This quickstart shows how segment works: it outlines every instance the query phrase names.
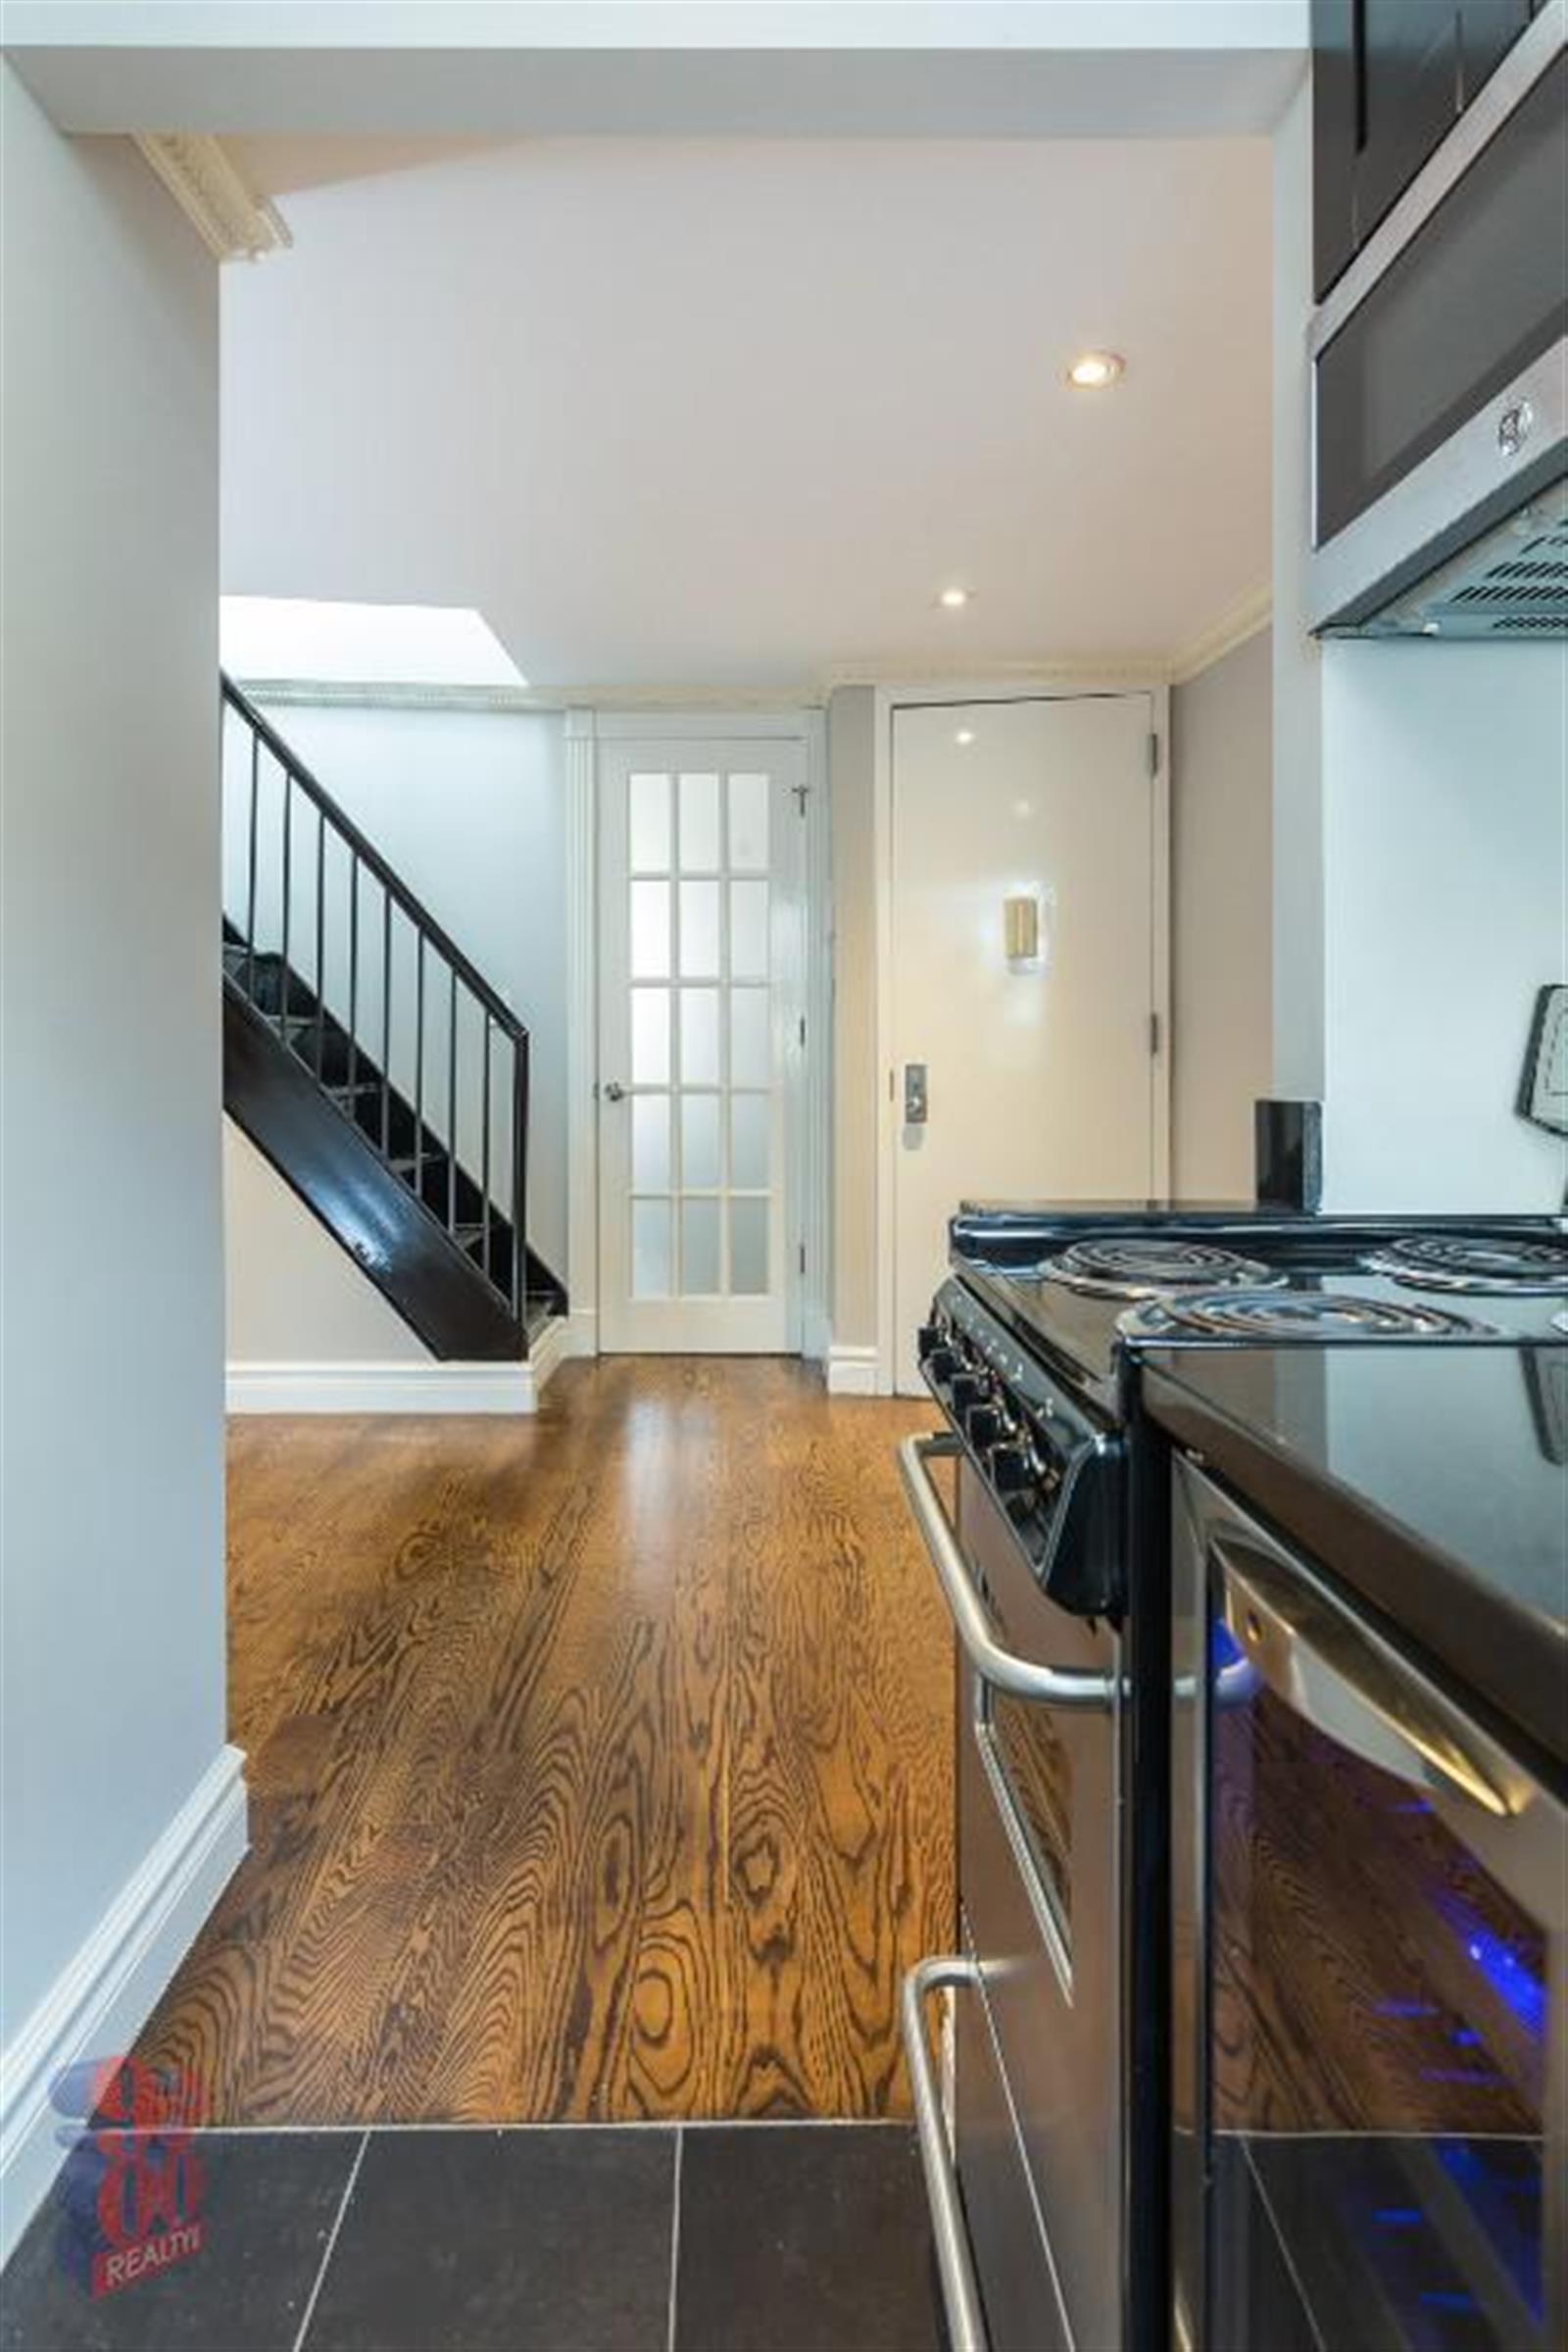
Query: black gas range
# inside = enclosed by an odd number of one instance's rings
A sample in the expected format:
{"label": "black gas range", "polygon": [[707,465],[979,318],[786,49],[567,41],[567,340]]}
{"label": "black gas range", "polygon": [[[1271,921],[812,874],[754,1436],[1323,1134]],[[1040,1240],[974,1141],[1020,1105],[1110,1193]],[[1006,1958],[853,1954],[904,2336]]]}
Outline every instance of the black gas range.
{"label": "black gas range", "polygon": [[[1255,1661],[1228,1657],[1224,1623],[1173,1671],[1173,1598],[1186,1537],[1184,1492],[1207,1473],[1150,1405],[1184,1366],[1253,1366],[1253,1388],[1298,1409],[1286,1454],[1300,1469],[1303,1430],[1340,1410],[1326,1366],[1360,1359],[1423,1390],[1431,1415],[1449,1412],[1449,1446],[1487,1483],[1494,1455],[1465,1407],[1478,1384],[1440,1375],[1487,1370],[1481,1390],[1527,1414],[1560,1396],[1568,1334],[1568,1227],[1558,1217],[1341,1218],[1156,1203],[966,1204],[951,1224],[951,1269],[919,1336],[919,1363],[948,1428],[903,1446],[905,1481],[959,1637],[959,1943],[915,1972],[906,1999],[907,2045],[954,2345],[1165,2352],[1172,2325],[1172,2180],[1191,2177],[1189,2118],[1172,2127],[1172,2056],[1191,2048],[1191,2022],[1172,1986],[1172,1896],[1209,1807],[1210,1747],[1173,1776],[1173,1747],[1214,1667],[1213,1719],[1233,1745],[1262,1707],[1265,1668],[1289,1694],[1309,1628],[1328,1642],[1308,1677],[1338,1732],[1352,1717],[1363,1753],[1396,1759],[1389,1818],[1426,1823],[1430,1809],[1398,1803],[1399,1778],[1439,1772],[1453,1739],[1485,1748],[1491,1733],[1454,1731],[1450,1700],[1354,1620],[1342,1622],[1294,1562],[1268,1564],[1268,1526],[1240,1518],[1235,1626],[1261,1644]],[[953,2133],[945,2136],[922,2050],[921,2004],[940,1985],[954,1998]],[[1397,1671],[1439,1727],[1430,1767],[1418,1738],[1401,1764],[1376,1679]],[[1489,2029],[1457,1982],[1433,2006],[1423,1983],[1386,1997],[1451,2020],[1460,2038]],[[1354,2157],[1385,2124],[1423,2120],[1420,2106],[1393,2098],[1382,2115],[1348,2111]],[[1309,2040],[1293,2095],[1302,2116],[1318,2075]],[[1240,2144],[1215,2092],[1215,2146],[1228,2162]],[[1372,1520],[1377,1562],[1392,1558],[1376,1503],[1349,1501]],[[1193,2340],[1238,2352],[1206,2320],[1192,2324]],[[1343,1685],[1345,1660],[1367,1662],[1364,1693]],[[1252,1962],[1242,1953],[1225,1998],[1242,1998]],[[1434,1933],[1401,1888],[1409,1936]],[[1527,2057],[1519,2058],[1518,2113],[1531,2119]],[[1363,1839],[1367,1886],[1376,1888],[1378,1842]],[[1449,1881],[1425,1864],[1436,1915]],[[1510,1765],[1497,1786],[1546,1788]],[[1193,2216],[1175,2199],[1178,2244]],[[1290,1616],[1298,1592],[1318,1615]],[[1218,1996],[1203,1978],[1202,2018]]]}

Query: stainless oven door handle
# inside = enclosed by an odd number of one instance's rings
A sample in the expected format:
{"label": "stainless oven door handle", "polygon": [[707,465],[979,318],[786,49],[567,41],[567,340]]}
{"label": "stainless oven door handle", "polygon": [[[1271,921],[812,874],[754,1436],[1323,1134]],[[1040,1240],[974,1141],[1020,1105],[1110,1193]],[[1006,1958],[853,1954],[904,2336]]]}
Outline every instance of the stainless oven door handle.
{"label": "stainless oven door handle", "polygon": [[960,2196],[926,2033],[925,2002],[932,1993],[950,1987],[978,1988],[978,1965],[965,1957],[928,1957],[916,1963],[904,1978],[901,2000],[903,2035],[911,2087],[917,2139],[931,2215],[933,2237],[952,2352],[987,2352],[988,2341]]}
{"label": "stainless oven door handle", "polygon": [[1353,1622],[1304,1575],[1284,1567],[1252,1544],[1216,1532],[1208,1540],[1223,1579],[1225,1622],[1250,1666],[1284,1705],[1342,1745],[1407,1784],[1458,1795],[1499,1820],[1521,1809],[1516,1774],[1505,1755],[1370,1628]]}
{"label": "stainless oven door handle", "polygon": [[931,1458],[951,1458],[963,1452],[958,1441],[950,1435],[909,1437],[898,1446],[900,1466],[908,1498],[954,1620],[960,1644],[973,1670],[991,1687],[1012,1696],[1064,1709],[1110,1710],[1118,1695],[1117,1677],[1060,1670],[1014,1654],[996,1642],[986,1608],[977,1591],[927,1466]]}

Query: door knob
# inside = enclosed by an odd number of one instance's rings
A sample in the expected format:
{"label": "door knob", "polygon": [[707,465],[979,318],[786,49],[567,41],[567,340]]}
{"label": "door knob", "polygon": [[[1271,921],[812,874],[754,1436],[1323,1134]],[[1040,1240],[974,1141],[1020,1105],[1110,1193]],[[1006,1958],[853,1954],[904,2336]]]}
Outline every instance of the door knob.
{"label": "door knob", "polygon": [[620,1102],[625,1097],[626,1090],[620,1083],[612,1081],[607,1083],[604,1088],[604,1097],[611,1102]]}

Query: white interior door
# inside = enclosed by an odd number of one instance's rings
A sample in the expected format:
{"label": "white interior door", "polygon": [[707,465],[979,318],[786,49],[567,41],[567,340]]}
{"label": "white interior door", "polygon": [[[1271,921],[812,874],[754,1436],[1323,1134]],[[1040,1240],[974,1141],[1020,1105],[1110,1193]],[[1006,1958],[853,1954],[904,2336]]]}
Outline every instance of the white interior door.
{"label": "white interior door", "polygon": [[[894,714],[892,783],[892,988],[896,1378],[901,1392],[918,1393],[914,1337],[946,1267],[946,1223],[961,1199],[1144,1200],[1154,1188],[1156,958],[1164,936],[1154,904],[1159,800],[1150,762],[1151,698],[1135,695],[900,709]],[[1038,908],[1038,954],[1008,958],[1007,901]],[[923,1068],[925,1115],[906,1096]]]}
{"label": "white interior door", "polygon": [[608,744],[600,750],[600,1340],[607,1351],[784,1352],[798,1348],[798,1234],[794,1229],[790,1125],[802,1061],[805,747],[798,740]]}

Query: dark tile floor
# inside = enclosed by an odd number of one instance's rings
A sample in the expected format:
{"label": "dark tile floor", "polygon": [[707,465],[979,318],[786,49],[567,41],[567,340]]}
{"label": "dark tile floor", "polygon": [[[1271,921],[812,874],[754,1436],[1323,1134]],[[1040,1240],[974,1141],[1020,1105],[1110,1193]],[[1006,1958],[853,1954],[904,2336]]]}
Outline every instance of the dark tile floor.
{"label": "dark tile floor", "polygon": [[942,2343],[922,2184],[912,2135],[904,2125],[754,2125],[198,2133],[203,2245],[185,2262],[95,2300],[72,2268],[94,2184],[77,2166],[32,2223],[0,2279],[0,2352],[937,2352]]}

